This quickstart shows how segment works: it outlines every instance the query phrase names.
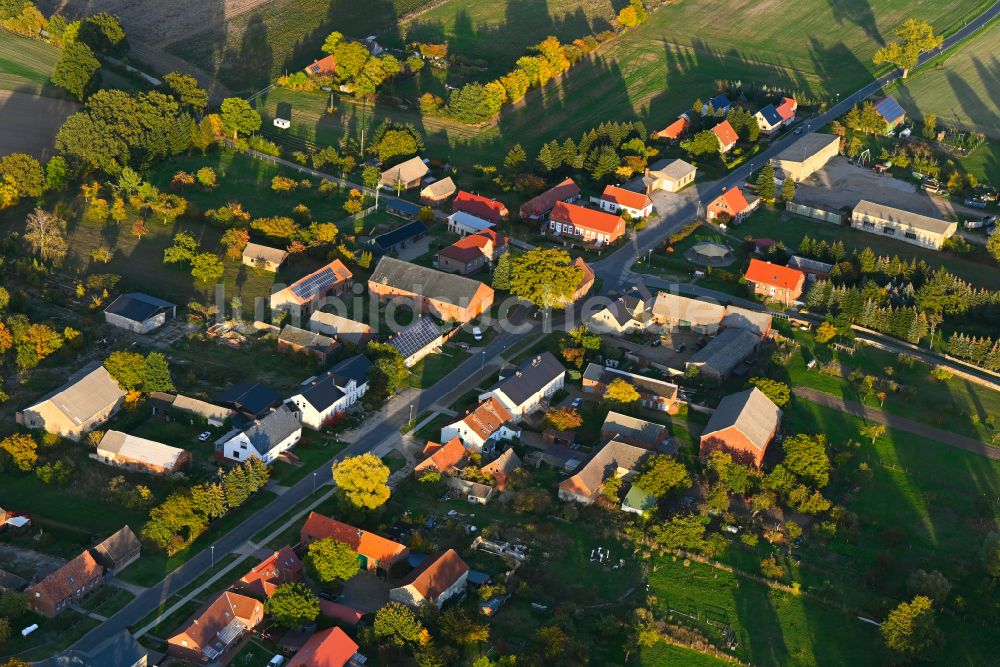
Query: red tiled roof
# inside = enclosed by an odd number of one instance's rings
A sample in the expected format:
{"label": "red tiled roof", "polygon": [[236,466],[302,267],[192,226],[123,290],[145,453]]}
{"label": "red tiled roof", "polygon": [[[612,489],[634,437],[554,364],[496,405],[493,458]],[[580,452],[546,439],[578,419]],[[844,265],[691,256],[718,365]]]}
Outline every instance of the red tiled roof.
{"label": "red tiled roof", "polygon": [[602,195],[602,200],[611,202],[626,207],[634,209],[641,210],[648,206],[652,205],[652,200],[646,195],[642,193],[636,192],[612,185],[607,185]]}
{"label": "red tiled roof", "polygon": [[747,281],[788,289],[795,289],[805,281],[805,275],[799,270],[755,259],[751,259],[749,267],[745,275]]}
{"label": "red tiled roof", "polygon": [[463,191],[459,191],[453,201],[453,212],[460,211],[476,216],[494,223],[499,223],[502,218],[508,216],[508,209],[504,204],[496,200]]}
{"label": "red tiled roof", "polygon": [[456,582],[461,576],[469,571],[469,567],[460,557],[454,549],[449,549],[435,555],[429,556],[400,583],[400,587],[411,586],[426,600],[433,601]]}
{"label": "red tiled roof", "polygon": [[428,457],[415,466],[415,472],[418,473],[432,467],[441,473],[447,472],[460,462],[466,456],[466,450],[458,437],[454,437],[448,443],[442,444],[429,442],[423,452]]}
{"label": "red tiled roof", "polygon": [[331,75],[336,72],[336,61],[332,55],[328,55],[314,62],[306,68],[306,72],[311,75],[323,75],[321,76]]}
{"label": "red tiled roof", "polygon": [[493,395],[468,411],[461,419],[465,424],[484,440],[488,438],[513,417]]}
{"label": "red tiled roof", "polygon": [[688,128],[690,126],[686,117],[679,118],[662,130],[656,133],[655,136],[663,138],[675,139],[679,138]]}
{"label": "red tiled roof", "polygon": [[319,605],[321,614],[335,620],[347,623],[353,625],[358,625],[364,614],[360,611],[347,605],[342,604],[323,599],[319,599]]}
{"label": "red tiled roof", "polygon": [[492,257],[492,253],[487,251],[487,246],[491,241],[494,250],[498,247],[505,246],[508,242],[508,238],[500,235],[494,229],[488,229],[462,238],[451,245],[440,250],[437,254],[466,263],[485,255]]}
{"label": "red tiled roof", "polygon": [[52,602],[56,603],[69,597],[78,589],[103,574],[103,569],[92,556],[89,551],[85,551],[27,590],[29,596],[33,598],[37,592]]}
{"label": "red tiled roof", "polygon": [[557,202],[579,196],[581,191],[572,178],[567,178],[555,186],[524,203],[520,209],[522,218],[528,215],[541,215],[553,208]]}
{"label": "red tiled roof", "polygon": [[728,206],[728,212],[733,216],[739,215],[740,213],[749,208],[749,204],[742,192],[737,186],[727,190],[715,200],[722,199]]}
{"label": "red tiled roof", "polygon": [[344,667],[359,649],[358,645],[340,628],[335,627],[318,632],[310,637],[305,644],[290,660],[287,667]]}
{"label": "red tiled roof", "polygon": [[780,105],[776,109],[778,113],[784,121],[790,120],[794,115],[797,108],[797,101],[793,98],[785,97]]}
{"label": "red tiled roof", "polygon": [[[219,632],[236,619],[243,621],[251,630],[263,616],[263,604],[255,599],[228,591],[222,593],[203,611],[192,619],[188,625],[176,635],[170,638],[168,642],[191,649],[200,650],[211,643]],[[186,640],[188,644],[182,644]]]}
{"label": "red tiled roof", "polygon": [[564,223],[568,222],[577,227],[588,229],[606,234],[613,235],[617,234],[623,219],[617,216],[601,211],[559,201],[553,208],[550,216],[552,220]]}
{"label": "red tiled roof", "polygon": [[725,147],[734,143],[738,140],[738,135],[727,120],[725,120],[715,126],[712,130],[716,135],[720,142],[721,146]]}
{"label": "red tiled roof", "polygon": [[406,551],[407,547],[377,534],[357,528],[312,511],[300,532],[319,539],[330,538],[348,545],[355,551],[370,560],[374,560],[381,563],[388,563]]}
{"label": "red tiled roof", "polygon": [[264,594],[270,597],[279,585],[298,580],[302,567],[302,563],[290,546],[285,546],[255,567],[240,579],[240,584],[249,589],[258,589]]}

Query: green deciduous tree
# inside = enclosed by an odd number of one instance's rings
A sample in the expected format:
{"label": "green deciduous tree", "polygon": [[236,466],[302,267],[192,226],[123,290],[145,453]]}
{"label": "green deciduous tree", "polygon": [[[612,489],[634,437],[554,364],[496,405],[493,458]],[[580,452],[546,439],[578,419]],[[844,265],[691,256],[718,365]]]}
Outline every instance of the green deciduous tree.
{"label": "green deciduous tree", "polygon": [[828,484],[831,467],[831,463],[826,452],[827,441],[825,435],[798,434],[787,438],[782,443],[782,447],[785,453],[784,466],[794,474],[816,487],[821,488]]}
{"label": "green deciduous tree", "polygon": [[616,378],[609,383],[604,394],[604,398],[609,401],[623,405],[629,405],[634,403],[639,400],[640,394],[632,384],[622,378]]}
{"label": "green deciduous tree", "polygon": [[705,521],[701,516],[693,515],[676,515],[667,521],[654,527],[652,533],[653,537],[660,546],[670,549],[701,550],[705,545]]}
{"label": "green deciduous tree", "polygon": [[790,202],[794,200],[796,185],[794,180],[790,177],[786,176],[781,189],[781,199],[786,202]]}
{"label": "green deciduous tree", "polygon": [[784,407],[790,402],[791,394],[790,388],[787,384],[780,381],[762,377],[755,377],[750,380],[749,385],[755,387],[769,398],[773,403],[779,407]]}
{"label": "green deciduous tree", "polygon": [[502,100],[480,83],[469,83],[452,92],[449,99],[449,112],[455,119],[468,123],[479,123],[487,121],[498,113],[502,105]]}
{"label": "green deciduous tree", "polygon": [[582,270],[573,264],[568,253],[564,250],[545,248],[536,248],[517,257],[511,263],[511,273],[510,290],[512,294],[528,301],[540,308],[562,308],[571,301],[574,294],[582,279]]}
{"label": "green deciduous tree", "polygon": [[663,496],[672,490],[690,488],[692,481],[685,466],[669,455],[659,454],[650,457],[643,469],[633,482],[635,486],[658,498]]}
{"label": "green deciduous tree", "polygon": [[305,558],[305,562],[313,579],[322,584],[327,585],[348,580],[358,573],[360,566],[358,554],[349,545],[331,538],[324,538],[310,544]]}
{"label": "green deciduous tree", "polygon": [[719,140],[716,134],[709,130],[705,130],[696,133],[689,139],[681,142],[680,147],[691,155],[695,157],[706,154],[717,154],[721,147]]}
{"label": "green deciduous tree", "polygon": [[146,363],[144,358],[138,353],[126,351],[115,351],[108,355],[103,364],[108,373],[116,380],[121,388],[126,391],[139,388],[144,384],[146,369]]}
{"label": "green deciduous tree", "polygon": [[220,106],[223,127],[223,131],[227,134],[231,134],[234,141],[238,138],[238,133],[250,134],[260,129],[262,121],[259,113],[247,102],[241,98],[226,98]]}
{"label": "green deciduous tree", "polygon": [[404,360],[398,349],[389,344],[372,341],[367,348],[368,356],[372,359],[373,364],[369,372],[369,390],[372,394],[383,398],[392,395],[405,383],[409,373]]}
{"label": "green deciduous tree", "polygon": [[560,431],[570,431],[580,427],[584,423],[580,414],[575,408],[569,407],[553,407],[547,411],[544,418],[544,422],[547,427]]}
{"label": "green deciduous tree", "polygon": [[297,627],[315,620],[319,614],[320,610],[318,597],[303,583],[289,583],[278,586],[268,601],[268,608],[276,623],[287,628]]}
{"label": "green deciduous tree", "polygon": [[942,573],[936,570],[928,571],[918,569],[911,573],[907,580],[907,589],[913,596],[924,596],[930,598],[932,602],[939,605],[945,602],[951,590],[951,584]]}
{"label": "green deciduous tree", "polygon": [[398,602],[390,602],[380,608],[375,617],[373,627],[376,638],[399,646],[409,643],[416,642],[425,629],[422,624],[408,607]]}
{"label": "green deciduous tree", "polygon": [[63,47],[52,74],[52,83],[66,90],[78,100],[84,100],[99,87],[101,64],[87,45],[79,42],[73,42]]}
{"label": "green deciduous tree", "polygon": [[207,108],[209,99],[207,92],[199,86],[197,80],[192,76],[177,72],[172,72],[164,75],[164,83],[167,90],[173,96],[183,105],[197,112],[202,112]]}
{"label": "green deciduous tree", "polygon": [[119,57],[125,54],[128,50],[128,44],[125,31],[118,17],[107,13],[103,12],[84,18],[80,23],[77,40],[89,46],[94,52]]}
{"label": "green deciduous tree", "polygon": [[12,153],[0,158],[0,182],[5,182],[13,186],[18,198],[27,197],[36,197],[42,194],[46,187],[46,177],[40,163],[33,157],[24,153]]}
{"label": "green deciduous tree", "polygon": [[346,458],[333,466],[333,478],[339,490],[350,504],[357,508],[376,509],[384,504],[391,494],[387,482],[390,472],[388,467],[375,454],[368,454]]}
{"label": "green deciduous tree", "polygon": [[942,639],[941,633],[937,625],[931,599],[925,596],[915,596],[911,602],[903,602],[890,612],[880,628],[886,647],[893,653],[907,660],[927,658],[932,655]]}

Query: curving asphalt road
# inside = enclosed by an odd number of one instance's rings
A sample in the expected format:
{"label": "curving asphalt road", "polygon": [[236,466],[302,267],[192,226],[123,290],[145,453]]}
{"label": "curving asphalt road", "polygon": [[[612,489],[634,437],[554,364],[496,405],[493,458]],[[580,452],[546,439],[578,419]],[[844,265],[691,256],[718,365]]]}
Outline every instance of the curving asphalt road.
{"label": "curving asphalt road", "polygon": [[[694,218],[701,201],[709,201],[720,193],[722,189],[743,183],[749,177],[751,164],[738,168],[721,180],[709,185],[695,197],[679,197],[669,214],[660,217],[635,235],[633,241],[604,259],[594,263],[595,274],[603,280],[605,291],[615,292],[637,281],[629,269],[636,259],[659,244],[674,230]],[[190,584],[210,567],[211,553],[206,549],[140,595],[106,621],[73,644],[63,657],[92,650],[103,641],[149,614],[162,602]],[[421,413],[479,372],[485,359],[493,359],[510,346],[530,335],[538,335],[540,326],[534,322],[527,330],[519,332],[501,332],[485,349],[485,356],[475,355],[460,364],[444,378],[430,388],[415,392],[412,400],[414,416]],[[311,476],[307,476],[254,515],[213,543],[220,560],[237,549],[259,531],[281,517],[313,493],[314,483]],[[395,408],[380,414],[382,420],[337,456],[316,470],[319,484],[332,483],[331,465],[337,460],[369,451],[394,434],[409,420],[410,402],[394,401]],[[902,72],[898,70],[876,80],[841,100],[821,116],[803,121],[807,129],[821,126],[844,113],[854,104],[869,97],[902,76]],[[921,66],[976,32],[1000,14],[999,0],[976,19],[947,39],[940,50],[920,57]],[[761,164],[791,143],[795,136],[789,132],[753,158],[753,164]],[[664,287],[670,286],[686,293],[732,301],[733,297],[690,285],[662,282]],[[53,659],[35,664],[50,667],[67,662]]]}

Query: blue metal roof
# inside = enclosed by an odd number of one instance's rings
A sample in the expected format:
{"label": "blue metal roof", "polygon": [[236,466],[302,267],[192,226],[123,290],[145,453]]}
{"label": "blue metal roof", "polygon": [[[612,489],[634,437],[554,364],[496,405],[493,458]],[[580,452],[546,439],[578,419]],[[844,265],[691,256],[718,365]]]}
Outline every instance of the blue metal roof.
{"label": "blue metal roof", "polygon": [[380,250],[384,252],[393,248],[400,243],[411,239],[427,232],[427,229],[423,223],[419,221],[413,221],[372,239],[372,243]]}
{"label": "blue metal roof", "polygon": [[905,117],[905,111],[893,97],[887,97],[876,105],[876,111],[890,124],[900,120]]}
{"label": "blue metal roof", "polygon": [[732,102],[729,99],[726,94],[720,94],[710,100],[710,103],[715,111],[725,110],[732,106]]}
{"label": "blue metal roof", "polygon": [[121,295],[105,309],[106,313],[114,314],[129,320],[141,323],[152,317],[162,310],[172,311],[176,308],[174,304],[143,293],[134,292]]}
{"label": "blue metal roof", "polygon": [[386,202],[386,208],[400,211],[401,212],[412,215],[419,213],[421,206],[415,203],[401,199],[393,199]]}

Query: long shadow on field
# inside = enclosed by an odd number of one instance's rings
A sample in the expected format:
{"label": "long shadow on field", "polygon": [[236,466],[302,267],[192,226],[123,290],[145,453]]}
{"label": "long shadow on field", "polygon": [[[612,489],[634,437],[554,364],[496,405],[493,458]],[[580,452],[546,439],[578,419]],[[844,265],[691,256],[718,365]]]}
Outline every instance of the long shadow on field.
{"label": "long shadow on field", "polygon": [[884,39],[877,24],[875,14],[868,0],[828,0],[834,19],[840,26],[846,22],[854,24],[863,29],[868,36],[880,45],[884,45]]}
{"label": "long shadow on field", "polygon": [[823,90],[828,97],[836,93],[844,94],[854,91],[838,90],[836,82],[846,80],[848,72],[851,80],[864,81],[871,76],[867,67],[842,41],[827,48],[814,38],[810,36],[810,57]]}

